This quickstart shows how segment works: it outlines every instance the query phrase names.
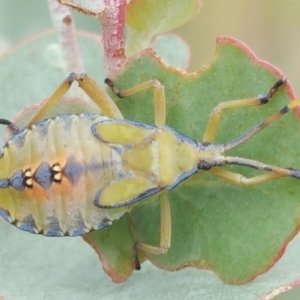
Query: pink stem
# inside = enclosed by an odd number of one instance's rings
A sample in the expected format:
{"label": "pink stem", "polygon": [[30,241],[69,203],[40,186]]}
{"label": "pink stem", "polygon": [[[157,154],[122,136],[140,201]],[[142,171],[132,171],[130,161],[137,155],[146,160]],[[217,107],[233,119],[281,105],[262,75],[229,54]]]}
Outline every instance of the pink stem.
{"label": "pink stem", "polygon": [[125,24],[126,0],[104,0],[105,4],[107,8],[102,15],[97,17],[101,25],[103,33],[103,41],[104,49],[105,65],[106,73],[108,77],[113,78],[123,65],[126,59],[124,51],[124,47],[125,37],[124,32]]}

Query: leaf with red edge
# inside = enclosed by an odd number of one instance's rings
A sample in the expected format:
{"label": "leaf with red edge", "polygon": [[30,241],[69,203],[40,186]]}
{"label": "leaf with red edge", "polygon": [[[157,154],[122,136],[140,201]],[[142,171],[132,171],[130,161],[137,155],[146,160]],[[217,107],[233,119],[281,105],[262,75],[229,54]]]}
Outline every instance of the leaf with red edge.
{"label": "leaf with red edge", "polygon": [[[191,180],[184,183],[169,193],[172,213],[172,245],[166,256],[146,255],[158,267],[168,270],[176,270],[189,266],[214,270],[225,282],[239,284],[251,281],[258,275],[270,269],[282,255],[287,244],[299,230],[299,219],[300,203],[299,199],[300,187],[297,180],[290,178],[275,180],[247,188],[231,184],[207,174],[200,173]],[[145,52],[131,61],[116,81],[117,86],[124,89],[153,78],[160,80],[165,86],[167,105],[167,124],[187,135],[200,141],[211,110],[221,101],[254,97],[265,92],[280,78],[285,77],[276,68],[259,60],[255,56],[245,45],[231,38],[219,38],[215,58],[213,62],[197,73],[189,74],[164,65],[162,61],[150,52]],[[295,129],[298,121],[294,114],[290,113],[246,143],[231,151],[230,155],[256,159],[266,163],[282,166],[300,167],[300,151],[298,133]],[[287,104],[293,96],[291,88],[288,83],[285,88],[280,89],[269,105],[224,111],[223,120],[216,137],[216,142],[226,142],[238,136]],[[159,205],[155,196],[133,206],[130,216],[132,229],[136,240],[153,245],[159,245]],[[153,95],[151,90],[133,96],[129,99],[116,100],[126,118],[149,123],[153,123]],[[248,177],[261,172],[241,167],[227,167]]]}
{"label": "leaf with red edge", "polygon": [[[204,174],[198,178],[201,184],[191,181],[178,187],[169,194],[172,208],[172,244],[169,253],[164,257],[148,256],[159,267],[169,270],[190,266],[213,269],[225,282],[240,283],[248,281],[269,268],[280,258],[288,242],[298,230],[299,208],[297,180],[283,179],[250,188],[241,188]],[[290,283],[300,277],[297,266],[298,251],[290,252],[275,267],[249,284],[239,287],[223,284],[210,272],[193,269],[186,269],[179,272],[163,272],[143,263],[141,272],[135,272],[128,284],[116,287],[112,285],[101,273],[95,256],[80,238],[47,238],[29,234],[1,221],[0,226],[0,251],[0,295],[9,298],[39,299],[62,298],[66,296],[96,299],[102,296],[113,300],[118,293],[118,297],[134,299],[151,299],[167,295],[174,298],[195,297],[195,293],[202,299],[231,299],[235,293],[239,299],[256,299],[271,292],[276,287]],[[184,73],[166,65],[157,57],[150,52],[146,52],[130,62],[116,83],[121,88],[126,88],[151,78],[158,78],[166,86],[167,108],[168,114],[167,123],[183,133],[200,140],[212,108],[221,101],[254,96],[266,91],[282,74],[269,65],[260,61],[241,43],[232,39],[219,39],[217,51],[214,61],[200,72],[193,74]],[[44,55],[48,46],[55,41],[55,34],[37,37],[20,46],[0,61],[2,87],[0,91],[3,115],[10,119],[13,113],[26,104],[47,97],[64,77],[63,70],[59,70]],[[123,281],[131,274],[133,267],[131,252],[135,239],[157,245],[159,241],[159,209],[157,200],[150,198],[134,206],[132,212],[110,228],[88,235],[102,260],[106,271],[117,282]],[[291,112],[233,153],[284,166],[299,166],[299,150],[296,118]],[[289,86],[282,89],[270,104],[260,107],[226,111],[216,138],[216,142],[224,142],[235,137],[285,105],[293,95]],[[153,123],[153,93],[149,91],[118,102],[127,118]],[[98,40],[89,36],[79,38],[82,49],[87,72],[93,76],[99,78],[98,69],[94,62],[101,59]],[[257,171],[235,168],[247,176]],[[288,265],[292,269],[286,276],[280,277]],[[22,69],[13,67],[15,62],[22,62]],[[291,243],[294,248],[298,246],[298,238]],[[28,278],[29,269],[32,276]]]}

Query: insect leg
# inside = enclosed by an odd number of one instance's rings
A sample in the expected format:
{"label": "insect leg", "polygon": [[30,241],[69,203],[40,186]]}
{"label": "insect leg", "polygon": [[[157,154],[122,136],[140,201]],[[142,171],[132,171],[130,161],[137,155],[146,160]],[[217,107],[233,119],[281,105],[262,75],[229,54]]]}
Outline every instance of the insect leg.
{"label": "insect leg", "polygon": [[[268,172],[268,173],[252,177],[253,178],[247,178],[239,174],[225,170],[215,167],[209,170],[210,173],[227,180],[241,185],[252,185],[264,182],[270,180],[282,177],[292,177],[300,179],[300,170],[291,168],[283,168],[271,165],[264,164],[260,162],[254,160],[237,157],[226,156],[223,163],[230,165],[241,165]],[[295,108],[300,105],[300,98],[299,98],[292,101],[287,105],[261,123],[255,126],[245,133],[239,137],[229,142],[224,145],[224,150],[227,151],[233,148],[246,141],[259,132],[282,117],[282,116]]]}
{"label": "insect leg", "polygon": [[161,210],[161,231],[160,244],[158,247],[142,243],[136,243],[133,249],[133,254],[135,265],[136,270],[140,270],[140,263],[138,257],[138,250],[141,250],[147,253],[150,253],[158,255],[162,255],[166,254],[170,247],[171,239],[171,214],[169,202],[167,192],[163,192],[159,197]]}
{"label": "insect leg", "polygon": [[123,117],[120,111],[115,103],[105,91],[99,87],[99,85],[90,77],[86,74],[75,74],[76,76],[75,80],[77,81],[79,85],[84,91],[101,109],[106,116],[113,118],[119,119],[123,119]]}
{"label": "insect leg", "polygon": [[142,83],[131,88],[123,91],[119,91],[118,89],[110,79],[106,78],[105,82],[111,89],[114,94],[120,98],[124,98],[140,92],[147,89],[153,88],[154,95],[155,115],[155,125],[162,127],[165,125],[166,119],[166,103],[164,90],[164,86],[157,80],[152,80]]}
{"label": "insect leg", "polygon": [[116,105],[106,92],[99,87],[96,82],[84,73],[81,74],[71,73],[59,86],[55,91],[43,104],[31,119],[28,123],[27,127],[29,127],[33,124],[42,119],[44,116],[57,102],[67,92],[74,81],[77,81],[79,85],[90,98],[100,107],[104,114],[110,117],[122,119],[124,118]]}
{"label": "insect leg", "polygon": [[203,138],[203,142],[208,142],[212,143],[214,139],[217,129],[221,120],[223,110],[226,109],[238,108],[256,106],[262,105],[268,103],[270,98],[272,98],[279,88],[281,86],[286,82],[286,79],[279,79],[271,88],[268,93],[257,97],[253,98],[238,100],[228,101],[219,103],[213,110],[210,116]]}
{"label": "insect leg", "polygon": [[249,186],[261,183],[278,178],[282,177],[286,177],[284,175],[277,173],[271,172],[259,175],[249,178],[246,177],[238,173],[236,173],[217,167],[215,167],[208,171],[208,172],[229,182],[234,183],[238,185],[245,186]]}
{"label": "insect leg", "polygon": [[262,130],[276,121],[284,115],[295,108],[300,105],[300,98],[297,98],[284,107],[279,111],[275,113],[266,119],[266,120],[255,126],[237,138],[225,144],[224,145],[224,150],[227,151],[250,139],[253,136]]}

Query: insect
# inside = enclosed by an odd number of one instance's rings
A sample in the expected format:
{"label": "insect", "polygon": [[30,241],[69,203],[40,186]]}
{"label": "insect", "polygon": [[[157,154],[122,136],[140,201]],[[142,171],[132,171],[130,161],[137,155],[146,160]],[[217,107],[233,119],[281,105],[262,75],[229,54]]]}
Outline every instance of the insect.
{"label": "insect", "polygon": [[[207,171],[230,182],[244,186],[257,184],[282,177],[293,177],[300,180],[300,170],[269,165],[246,158],[226,156],[227,151],[240,145],[290,111],[300,104],[300,98],[293,101],[279,111],[237,138],[223,144],[212,144],[224,109],[254,106],[267,103],[286,80],[280,78],[265,95],[247,99],[222,102],[212,111],[202,142],[198,142],[178,132],[165,124],[166,110],[164,87],[156,80],[146,82],[124,91],[119,91],[110,79],[105,80],[115,95],[123,98],[150,88],[154,89],[155,126],[124,119],[120,111],[108,95],[87,75],[71,73],[62,83],[53,94],[39,109],[24,128],[20,129],[8,120],[0,119],[0,124],[6,125],[14,132],[14,136],[8,140],[1,152],[0,161],[0,216],[20,229],[34,233],[49,236],[78,236],[110,225],[129,211],[130,206],[158,192],[161,209],[161,238],[159,247],[137,242],[134,247],[133,252],[135,267],[139,270],[138,250],[156,254],[165,254],[171,246],[171,215],[167,191],[171,190],[183,181],[200,171]],[[75,80],[86,93],[102,110],[105,116],[87,113],[77,115],[71,114],[60,115],[51,119],[43,119],[45,114],[67,91]],[[225,165],[240,165],[264,171],[262,175],[247,178],[242,175],[220,168]]]}

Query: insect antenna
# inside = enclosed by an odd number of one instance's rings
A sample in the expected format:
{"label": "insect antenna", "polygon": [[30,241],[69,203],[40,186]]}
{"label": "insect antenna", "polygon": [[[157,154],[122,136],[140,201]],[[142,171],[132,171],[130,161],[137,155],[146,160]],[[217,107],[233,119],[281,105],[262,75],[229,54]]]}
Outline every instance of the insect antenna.
{"label": "insect antenna", "polygon": [[15,134],[17,134],[20,130],[17,125],[6,119],[0,119],[0,125],[4,125],[9,127],[11,131]]}

